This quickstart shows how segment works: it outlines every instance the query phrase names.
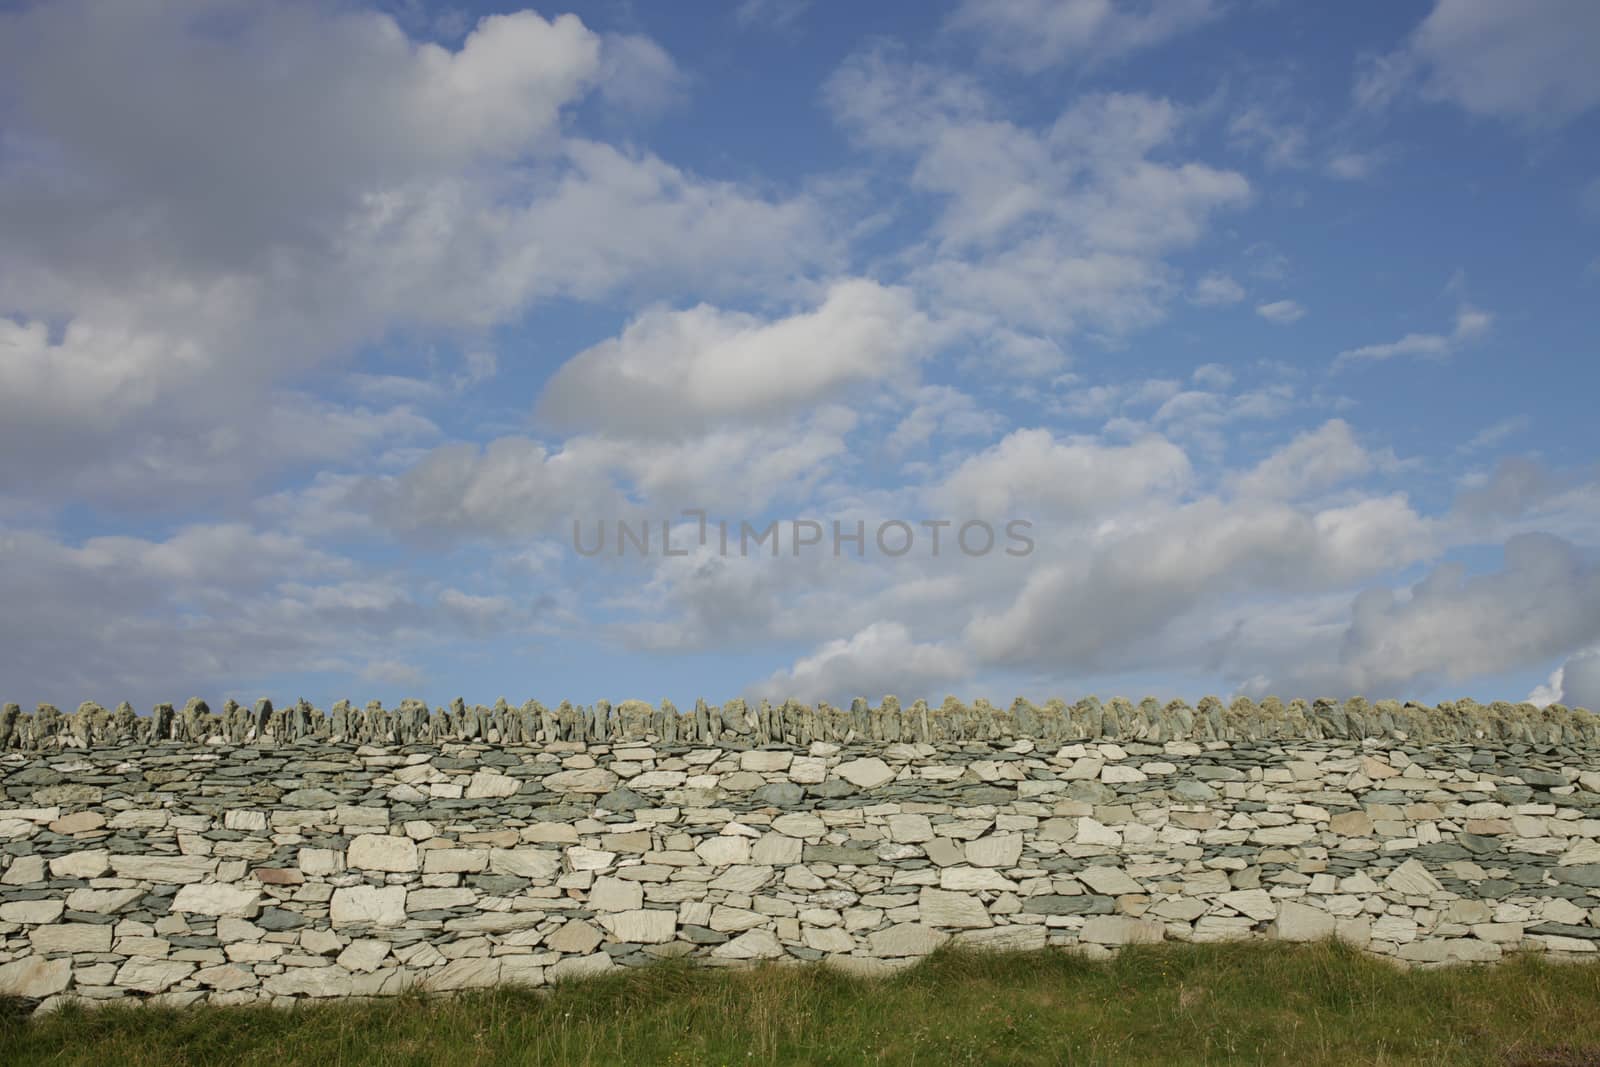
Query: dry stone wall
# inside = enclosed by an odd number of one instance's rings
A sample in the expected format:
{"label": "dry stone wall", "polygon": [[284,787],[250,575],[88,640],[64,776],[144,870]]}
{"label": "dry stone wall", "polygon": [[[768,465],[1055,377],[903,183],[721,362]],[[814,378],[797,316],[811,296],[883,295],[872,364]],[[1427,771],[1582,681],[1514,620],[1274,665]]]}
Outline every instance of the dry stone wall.
{"label": "dry stone wall", "polygon": [[[0,992],[56,1005],[67,999],[250,1002],[456,989],[502,982],[538,984],[679,955],[722,966],[762,960],[825,960],[868,973],[907,963],[949,941],[992,949],[1069,945],[1094,954],[1142,941],[1338,937],[1412,964],[1494,960],[1514,949],[1592,955],[1600,940],[1600,751],[1579,711],[1523,723],[1521,736],[1442,740],[1389,736],[1160,737],[1161,723],[1074,739],[1072,718],[1021,737],[1013,716],[1003,735],[965,740],[801,739],[783,723],[711,740],[641,737],[517,739],[338,741],[314,735],[241,743],[222,734],[92,743],[66,733],[0,756]],[[1437,737],[1458,729],[1445,722],[1412,732]]]}

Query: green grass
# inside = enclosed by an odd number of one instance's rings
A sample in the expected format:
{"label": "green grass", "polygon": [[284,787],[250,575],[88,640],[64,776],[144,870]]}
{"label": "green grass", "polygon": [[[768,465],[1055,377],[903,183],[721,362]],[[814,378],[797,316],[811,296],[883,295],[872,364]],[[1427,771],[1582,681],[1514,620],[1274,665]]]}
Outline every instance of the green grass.
{"label": "green grass", "polygon": [[1490,1064],[1505,1067],[1600,1064],[1600,965],[1548,963],[1526,956],[1497,965],[1406,972],[1337,944],[1236,944],[1136,947],[1105,963],[1058,951],[1002,955],[944,952],[887,979],[856,979],[819,966],[768,966],[735,972],[670,963],[541,990],[503,989],[429,999],[409,996],[368,1003],[319,1003],[284,1011],[261,1007],[166,1009],[111,1007],[0,1023],[0,1063],[116,1065],[594,1064],[1134,1064]]}

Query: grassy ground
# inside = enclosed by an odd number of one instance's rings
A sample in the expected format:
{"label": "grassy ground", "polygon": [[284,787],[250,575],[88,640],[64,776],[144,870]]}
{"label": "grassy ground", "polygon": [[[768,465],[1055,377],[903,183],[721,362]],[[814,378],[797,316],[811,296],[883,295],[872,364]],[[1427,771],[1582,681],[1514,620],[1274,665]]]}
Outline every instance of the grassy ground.
{"label": "grassy ground", "polygon": [[1548,964],[1527,957],[1494,966],[1404,972],[1338,945],[1228,944],[1137,948],[1099,964],[1059,951],[1004,955],[943,953],[885,980],[854,979],[822,967],[767,967],[737,972],[667,964],[540,991],[503,989],[435,999],[404,997],[375,1003],[319,1004],[287,1012],[263,1008],[66,1010],[40,1020],[0,1022],[0,1064],[29,1064],[452,1065],[523,1064],[1137,1064],[1491,1064],[1501,1067],[1600,1065],[1600,966]]}

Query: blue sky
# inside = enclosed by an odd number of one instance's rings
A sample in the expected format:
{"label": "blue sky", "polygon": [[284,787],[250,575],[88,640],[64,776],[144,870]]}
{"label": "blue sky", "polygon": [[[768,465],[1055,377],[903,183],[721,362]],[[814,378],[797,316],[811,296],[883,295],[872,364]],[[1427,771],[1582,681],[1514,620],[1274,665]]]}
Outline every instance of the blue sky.
{"label": "blue sky", "polygon": [[[945,4],[426,5],[67,2],[0,10],[0,699],[20,700],[383,699],[783,698],[1255,694],[1600,702],[1600,457],[1592,429],[1600,319],[1600,7],[1582,0],[1297,4],[1257,0],[961,0]],[[1031,523],[1028,555],[931,553],[929,522]],[[780,558],[698,545],[688,509],[782,533]],[[866,524],[862,558],[789,549],[794,520]],[[651,522],[651,554],[581,556],[571,531]],[[870,533],[887,521],[919,534],[904,556],[871,550]],[[688,555],[660,554],[664,520]]]}

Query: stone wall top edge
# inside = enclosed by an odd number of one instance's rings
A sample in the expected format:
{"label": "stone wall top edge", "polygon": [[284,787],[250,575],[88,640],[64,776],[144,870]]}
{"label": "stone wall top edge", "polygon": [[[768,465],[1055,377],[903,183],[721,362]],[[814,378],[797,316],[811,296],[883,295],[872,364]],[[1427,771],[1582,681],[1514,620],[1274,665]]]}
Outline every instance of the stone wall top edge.
{"label": "stone wall top edge", "polygon": [[891,695],[875,706],[858,697],[849,708],[818,704],[731,701],[717,706],[699,700],[692,711],[680,712],[667,700],[656,706],[639,700],[547,707],[536,701],[467,706],[459,697],[446,709],[410,699],[389,710],[375,700],[359,710],[343,699],[326,712],[303,700],[279,708],[264,698],[251,709],[228,699],[219,714],[195,697],[180,710],[160,703],[150,715],[138,715],[127,702],[112,711],[88,701],[69,714],[43,703],[30,715],[11,703],[0,709],[0,753],[176,745],[225,749],[231,746],[303,748],[313,745],[444,748],[455,745],[568,750],[574,745],[652,744],[676,747],[810,746],[814,741],[865,748],[915,743],[956,749],[964,745],[1067,744],[1080,741],[1146,743],[1379,742],[1492,746],[1515,744],[1600,748],[1600,717],[1582,708],[1465,700],[1429,705],[1394,701],[1237,699],[1229,705],[1209,696],[1198,703],[1084,699],[1070,705],[1056,698],[1038,706],[1020,698],[1004,709],[980,700],[968,705],[949,697],[937,707],[920,700],[905,706]]}

